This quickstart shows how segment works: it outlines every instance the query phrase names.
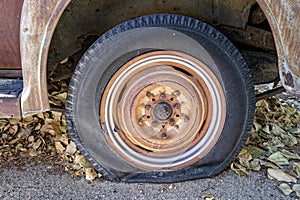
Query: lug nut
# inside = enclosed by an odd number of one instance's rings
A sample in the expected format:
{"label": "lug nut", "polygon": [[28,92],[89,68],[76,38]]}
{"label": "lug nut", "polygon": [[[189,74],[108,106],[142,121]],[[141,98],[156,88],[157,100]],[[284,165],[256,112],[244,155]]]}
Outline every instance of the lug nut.
{"label": "lug nut", "polygon": [[149,111],[151,108],[151,104],[150,106],[149,104],[145,106],[145,109]]}
{"label": "lug nut", "polygon": [[182,106],[178,103],[177,102],[174,106],[175,109],[180,109],[181,107]]}
{"label": "lug nut", "polygon": [[160,95],[160,99],[164,100],[166,98],[166,94],[163,93]]}
{"label": "lug nut", "polygon": [[170,119],[169,124],[171,125],[169,126],[174,126],[175,124],[175,120],[174,119]]}
{"label": "lug nut", "polygon": [[165,139],[167,138],[167,134],[164,132],[162,133],[161,134],[162,138]]}
{"label": "lug nut", "polygon": [[147,92],[146,95],[146,96],[150,98],[152,96],[153,96],[151,92]]}

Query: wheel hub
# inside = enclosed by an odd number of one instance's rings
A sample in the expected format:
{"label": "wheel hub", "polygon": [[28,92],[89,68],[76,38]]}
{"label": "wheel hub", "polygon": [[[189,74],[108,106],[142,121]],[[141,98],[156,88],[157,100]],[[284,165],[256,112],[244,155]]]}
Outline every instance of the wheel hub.
{"label": "wheel hub", "polygon": [[153,110],[153,114],[155,118],[156,119],[160,121],[165,121],[170,118],[173,113],[173,109],[169,103],[164,102],[160,102],[155,105]]}

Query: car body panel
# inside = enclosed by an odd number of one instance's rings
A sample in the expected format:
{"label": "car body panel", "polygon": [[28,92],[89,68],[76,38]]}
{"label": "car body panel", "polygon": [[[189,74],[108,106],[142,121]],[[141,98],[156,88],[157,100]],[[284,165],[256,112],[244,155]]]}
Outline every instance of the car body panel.
{"label": "car body panel", "polygon": [[23,2],[22,0],[0,0],[0,17],[1,21],[0,26],[0,39],[1,43],[0,54],[0,69],[11,69],[15,70],[17,69],[21,69],[20,43],[19,36],[20,25],[21,13]]}
{"label": "car body panel", "polygon": [[47,62],[48,52],[52,36],[56,26],[65,8],[69,4],[70,0],[25,0],[23,5],[21,21],[20,44],[21,56],[22,60],[23,80],[24,88],[21,97],[21,104],[22,114],[24,117],[30,115],[39,113],[50,109],[48,98],[47,81]]}
{"label": "car body panel", "polygon": [[289,91],[293,93],[300,94],[300,40],[300,31],[299,27],[300,23],[300,0],[258,0],[257,1],[264,12],[268,20],[271,27],[276,46],[278,57],[278,65],[283,86]]}

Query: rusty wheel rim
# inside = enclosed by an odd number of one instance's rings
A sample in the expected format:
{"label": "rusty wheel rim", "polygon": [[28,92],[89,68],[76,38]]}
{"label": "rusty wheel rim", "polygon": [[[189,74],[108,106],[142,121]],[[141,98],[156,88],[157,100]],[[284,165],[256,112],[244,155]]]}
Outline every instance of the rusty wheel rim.
{"label": "rusty wheel rim", "polygon": [[226,114],[225,99],[222,88],[217,78],[207,66],[195,58],[183,53],[172,51],[155,51],[134,58],[119,69],[113,76],[106,87],[101,100],[100,117],[101,123],[106,125],[107,131],[107,140],[111,148],[121,157],[134,166],[144,170],[176,170],[195,163],[205,156],[213,147],[217,141],[223,128]]}

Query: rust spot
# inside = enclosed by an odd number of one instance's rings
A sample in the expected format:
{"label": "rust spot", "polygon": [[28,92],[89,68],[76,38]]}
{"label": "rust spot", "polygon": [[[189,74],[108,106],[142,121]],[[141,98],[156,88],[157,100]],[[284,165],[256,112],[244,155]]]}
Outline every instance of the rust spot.
{"label": "rust spot", "polygon": [[284,82],[285,85],[292,87],[294,87],[294,83],[292,75],[290,72],[284,73],[286,72],[283,72]]}

